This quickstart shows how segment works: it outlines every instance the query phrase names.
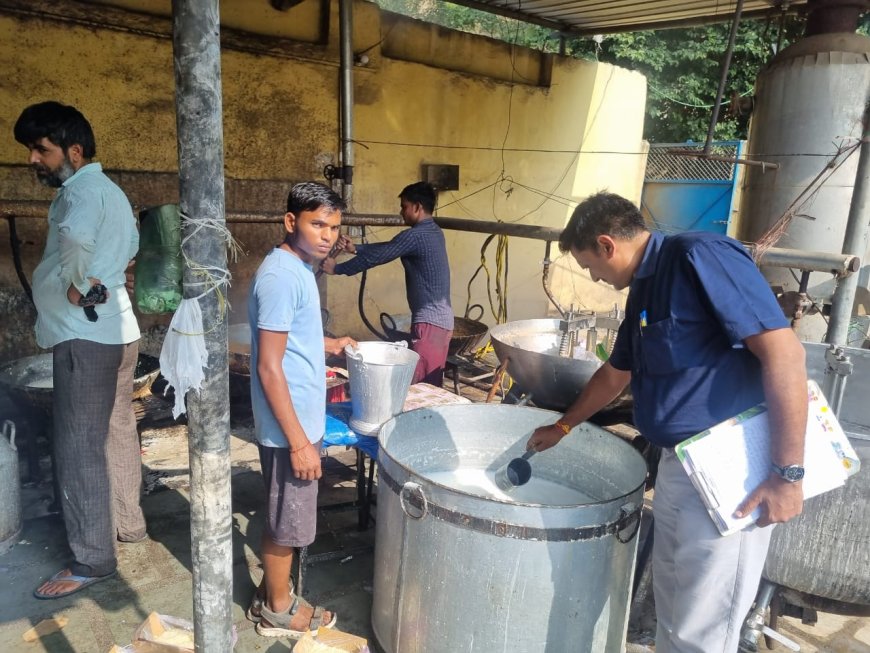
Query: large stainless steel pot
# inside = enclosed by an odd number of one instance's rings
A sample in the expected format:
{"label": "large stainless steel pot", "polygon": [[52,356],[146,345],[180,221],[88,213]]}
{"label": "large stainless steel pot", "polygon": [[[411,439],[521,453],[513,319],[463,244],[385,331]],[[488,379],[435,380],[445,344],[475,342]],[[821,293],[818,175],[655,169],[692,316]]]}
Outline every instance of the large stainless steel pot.
{"label": "large stainless steel pot", "polygon": [[495,471],[521,452],[535,427],[554,421],[554,413],[534,408],[494,404],[472,404],[416,410],[393,417],[380,431],[378,506],[372,622],[377,640],[386,653],[440,653],[456,651],[531,653],[598,653],[623,650],[646,467],[642,458],[628,443],[591,424],[582,424],[557,447],[533,457],[533,477],[589,496],[578,504],[514,503],[433,479],[445,471],[463,469]]}
{"label": "large stainless steel pot", "polygon": [[[0,365],[0,386],[23,403],[36,409],[45,415],[50,415],[52,411],[53,379],[53,354],[40,354],[22,358]],[[159,374],[159,362],[157,358],[140,353],[135,371],[133,399],[140,399],[150,394],[150,388]]]}
{"label": "large stainless steel pot", "polygon": [[[853,364],[853,371],[846,384],[839,419],[861,461],[861,470],[848,480],[844,487],[806,501],[801,516],[774,529],[763,576],[777,584],[808,594],[844,603],[870,605],[870,402],[870,350],[845,348]],[[808,376],[824,387],[825,352],[829,345],[805,342]]]}
{"label": "large stainless steel pot", "polygon": [[[554,410],[565,410],[576,398],[600,365],[597,361],[559,356],[562,333],[559,328],[560,319],[530,319],[511,322],[491,327],[490,337],[497,356],[502,363],[509,358],[507,371],[522,390],[532,395],[532,400],[537,406]],[[586,339],[586,330],[579,330],[578,335],[578,347],[583,347]],[[629,402],[626,394],[619,403]],[[614,323],[613,318],[604,318]]]}

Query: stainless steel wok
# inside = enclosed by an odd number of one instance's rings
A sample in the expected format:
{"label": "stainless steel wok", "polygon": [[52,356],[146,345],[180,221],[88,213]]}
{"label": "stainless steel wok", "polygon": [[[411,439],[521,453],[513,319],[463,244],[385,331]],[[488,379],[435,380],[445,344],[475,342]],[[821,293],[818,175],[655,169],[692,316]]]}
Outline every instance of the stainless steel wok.
{"label": "stainless steel wok", "polygon": [[[562,333],[559,328],[560,319],[530,319],[511,322],[491,327],[490,337],[497,356],[502,363],[509,358],[507,371],[521,389],[532,396],[532,402],[539,407],[555,410],[565,410],[574,400],[601,364],[596,361],[563,357],[559,355]],[[596,319],[596,328],[601,329],[604,325],[601,321],[608,320],[606,327],[615,328],[616,320],[602,317]],[[578,348],[583,349],[586,338],[586,329],[580,329],[577,336]],[[610,407],[631,402],[627,394],[617,399]]]}

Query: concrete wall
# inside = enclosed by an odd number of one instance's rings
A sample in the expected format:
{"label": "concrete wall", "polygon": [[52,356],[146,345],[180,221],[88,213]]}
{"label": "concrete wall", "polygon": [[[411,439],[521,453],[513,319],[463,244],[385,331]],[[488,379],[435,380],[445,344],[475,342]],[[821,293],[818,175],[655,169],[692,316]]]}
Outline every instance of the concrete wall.
{"label": "concrete wall", "polygon": [[[607,65],[558,58],[381,12],[373,3],[355,3],[354,51],[367,54],[369,64],[355,68],[356,171],[352,210],[363,213],[397,213],[399,189],[420,177],[422,163],[452,163],[460,166],[460,190],[440,193],[440,215],[562,227],[576,200],[605,187],[639,200],[645,152],[641,138],[646,81],[641,75]],[[26,151],[12,139],[11,128],[24,105],[54,98],[78,106],[90,120],[97,135],[98,160],[123,187],[137,208],[178,200],[170,0],[0,0],[0,179],[0,200],[50,199],[51,193],[37,184],[24,164]],[[221,1],[227,210],[282,214],[288,187],[297,180],[322,178],[323,166],[337,161],[338,149],[338,1],[309,0],[286,12],[274,11],[266,0]],[[36,351],[30,331],[34,315],[24,299],[10,259],[8,222],[0,219],[0,308],[21,318],[0,328],[0,361]],[[539,282],[544,243],[513,238],[509,242],[509,319],[541,316],[549,309]],[[247,285],[265,251],[281,239],[279,225],[236,225],[231,228],[247,254],[232,266],[234,321],[243,321]],[[466,303],[466,283],[479,263],[483,235],[448,231],[455,312],[461,315]],[[552,278],[561,301],[601,309],[621,299],[594,285],[564,258],[558,262]],[[336,277],[326,280],[327,305],[333,317],[332,331],[367,337],[355,309],[359,278]],[[381,312],[407,312],[399,263],[392,263],[369,274],[366,309],[372,320]],[[45,246],[43,220],[17,219],[24,273],[29,277]],[[169,322],[167,317],[143,316],[142,327],[150,332]],[[480,276],[472,289],[472,303],[489,304]],[[388,240],[396,230],[368,229],[370,240]],[[490,270],[495,273],[495,245],[486,253]]]}

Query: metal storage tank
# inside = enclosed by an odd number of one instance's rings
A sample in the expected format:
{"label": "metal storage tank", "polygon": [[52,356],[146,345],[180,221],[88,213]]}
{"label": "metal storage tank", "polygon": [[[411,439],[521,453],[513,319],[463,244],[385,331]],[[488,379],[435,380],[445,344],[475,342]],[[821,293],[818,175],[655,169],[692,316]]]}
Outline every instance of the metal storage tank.
{"label": "metal storage tank", "polygon": [[630,593],[646,470],[644,461],[628,442],[588,423],[578,426],[559,446],[534,455],[532,481],[502,497],[493,483],[494,472],[524,452],[526,441],[536,427],[553,422],[558,414],[536,408],[491,404],[426,408],[401,414],[385,424],[380,433],[378,503],[372,624],[377,640],[386,653],[441,653],[457,651],[534,651],[542,653],[595,653],[624,650]]}
{"label": "metal storage tank", "polygon": [[[870,405],[867,400],[870,389],[870,350],[845,348],[854,367],[846,383],[839,420],[861,461],[861,470],[848,480],[844,487],[807,500],[801,515],[788,523],[779,525],[774,529],[763,576],[781,586],[834,602],[870,606]],[[823,386],[825,371],[825,352],[829,346],[817,343],[805,343],[808,376]]]}
{"label": "metal storage tank", "polygon": [[[779,53],[758,76],[748,149],[748,158],[780,165],[774,170],[747,166],[741,205],[741,239],[754,242],[774,223],[823,171],[840,146],[853,144],[862,136],[862,117],[870,86],[870,38],[852,33],[831,33],[806,37]],[[857,152],[846,160],[806,202],[801,204],[785,235],[776,243],[777,247],[841,253],[858,161]],[[820,342],[824,336],[825,324],[819,315],[802,318],[798,335],[803,341]],[[788,269],[767,268],[763,272],[772,285],[795,291],[799,284]],[[809,296],[828,296],[833,288],[830,275],[815,273],[810,277]],[[867,304],[867,287],[859,288],[857,300]],[[870,269],[865,264],[862,279]]]}

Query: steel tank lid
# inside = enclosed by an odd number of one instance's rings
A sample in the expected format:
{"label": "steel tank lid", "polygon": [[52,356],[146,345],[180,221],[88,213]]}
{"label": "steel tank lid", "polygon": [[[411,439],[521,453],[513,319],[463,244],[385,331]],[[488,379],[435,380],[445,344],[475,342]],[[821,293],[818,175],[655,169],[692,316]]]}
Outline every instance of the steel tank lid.
{"label": "steel tank lid", "polygon": [[784,49],[773,58],[763,70],[764,73],[782,64],[800,57],[810,56],[821,53],[831,52],[850,53],[858,55],[870,55],[870,37],[855,33],[848,32],[846,33],[837,33],[819,34],[803,38]]}

